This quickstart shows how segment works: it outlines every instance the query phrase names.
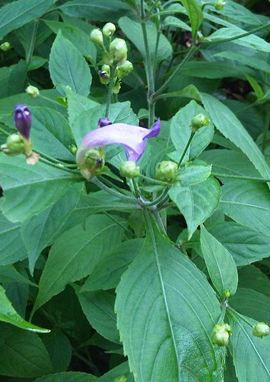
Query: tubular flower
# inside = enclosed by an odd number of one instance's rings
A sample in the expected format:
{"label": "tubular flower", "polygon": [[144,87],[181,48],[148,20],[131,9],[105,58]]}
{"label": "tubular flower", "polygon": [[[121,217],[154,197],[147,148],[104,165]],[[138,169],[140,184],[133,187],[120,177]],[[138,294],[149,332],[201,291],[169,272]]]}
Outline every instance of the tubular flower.
{"label": "tubular flower", "polygon": [[145,151],[147,140],[149,138],[156,137],[160,131],[160,120],[157,120],[150,129],[143,128],[138,126],[130,125],[122,123],[108,124],[110,121],[106,120],[105,124],[100,122],[105,122],[104,119],[99,119],[99,125],[101,127],[91,131],[84,137],[78,150],[76,159],[79,166],[81,168],[85,166],[85,156],[89,149],[98,148],[112,144],[122,145],[124,147],[128,161],[138,161]]}
{"label": "tubular flower", "polygon": [[27,140],[29,140],[30,136],[30,132],[32,123],[32,115],[29,109],[26,105],[18,104],[15,108],[14,115],[14,119],[15,125],[18,131],[21,135],[21,136]]}

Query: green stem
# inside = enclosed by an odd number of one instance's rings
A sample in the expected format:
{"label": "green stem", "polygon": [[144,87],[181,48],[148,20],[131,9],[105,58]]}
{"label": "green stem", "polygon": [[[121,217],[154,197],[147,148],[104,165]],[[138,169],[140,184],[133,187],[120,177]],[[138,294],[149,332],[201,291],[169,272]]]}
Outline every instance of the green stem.
{"label": "green stem", "polygon": [[169,84],[172,80],[178,73],[180,70],[185,64],[199,49],[199,47],[197,46],[192,46],[188,51],[186,55],[183,59],[177,66],[169,77],[154,94],[153,97],[155,100],[157,96],[161,94],[164,89],[166,89]]}
{"label": "green stem", "polygon": [[63,163],[58,163],[52,162],[41,156],[40,156],[39,160],[44,163],[61,170],[74,174],[79,175],[80,173],[78,171],[70,169],[61,164]]}
{"label": "green stem", "polygon": [[117,198],[129,201],[134,201],[136,200],[132,197],[127,196],[113,189],[112,189],[105,184],[101,180],[96,177],[90,180],[92,183],[96,185],[101,189],[109,193],[114,196],[119,197]]}
{"label": "green stem", "polygon": [[187,151],[191,143],[194,136],[194,132],[191,132],[191,134],[186,145],[182,154],[180,158],[178,163],[178,167],[180,167],[180,165],[181,165]]}
{"label": "green stem", "polygon": [[30,43],[28,51],[26,55],[26,62],[27,66],[29,65],[32,59],[33,54],[36,41],[37,34],[39,22],[38,18],[37,20],[34,21],[33,29],[32,31]]}
{"label": "green stem", "polygon": [[265,120],[265,124],[263,134],[262,149],[263,154],[264,152],[266,147],[268,136],[269,129],[270,125],[270,113],[269,110],[266,114]]}
{"label": "green stem", "polygon": [[229,314],[233,317],[236,316],[241,319],[241,320],[245,322],[252,328],[253,328],[253,325],[244,317],[246,316],[243,316],[236,311],[236,310],[231,307],[228,307],[227,310]]}
{"label": "green stem", "polygon": [[110,75],[110,81],[108,89],[107,98],[106,108],[105,113],[105,117],[108,117],[109,115],[110,105],[111,105],[114,82],[115,78],[114,79],[116,68],[115,64],[112,68]]}
{"label": "green stem", "polygon": [[147,207],[155,206],[155,207],[159,205],[162,201],[163,202],[165,196],[167,197],[168,188],[166,187],[158,197],[152,201],[148,202],[150,201],[143,201],[143,205]]}
{"label": "green stem", "polygon": [[224,178],[228,178],[242,180],[248,180],[264,182],[270,182],[270,179],[266,179],[258,177],[242,176],[226,174],[223,174],[212,172],[212,175],[216,177]]}
{"label": "green stem", "polygon": [[164,182],[150,177],[140,174],[140,178],[144,179],[154,184],[167,186],[169,184],[166,182]]}

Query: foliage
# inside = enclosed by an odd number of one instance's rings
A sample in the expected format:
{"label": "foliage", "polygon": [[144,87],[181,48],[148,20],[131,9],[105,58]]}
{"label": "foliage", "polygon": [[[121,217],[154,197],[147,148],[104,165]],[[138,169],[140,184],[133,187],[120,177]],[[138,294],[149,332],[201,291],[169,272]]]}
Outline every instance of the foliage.
{"label": "foliage", "polygon": [[[270,337],[266,336],[270,319],[270,192],[270,112],[270,45],[269,41],[270,21],[262,1],[209,0],[2,0],[0,16],[0,145],[0,250],[0,381],[73,382],[249,382],[270,380]],[[265,335],[252,330],[259,321]]]}

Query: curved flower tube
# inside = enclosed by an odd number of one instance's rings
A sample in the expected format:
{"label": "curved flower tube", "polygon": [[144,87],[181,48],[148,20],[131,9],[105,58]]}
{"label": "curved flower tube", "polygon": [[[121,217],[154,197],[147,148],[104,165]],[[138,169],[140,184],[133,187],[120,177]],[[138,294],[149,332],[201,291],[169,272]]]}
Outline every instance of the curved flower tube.
{"label": "curved flower tube", "polygon": [[32,123],[32,116],[31,112],[27,106],[22,104],[18,104],[15,108],[14,113],[14,120],[16,128],[24,139],[29,140],[30,136],[30,132]]}

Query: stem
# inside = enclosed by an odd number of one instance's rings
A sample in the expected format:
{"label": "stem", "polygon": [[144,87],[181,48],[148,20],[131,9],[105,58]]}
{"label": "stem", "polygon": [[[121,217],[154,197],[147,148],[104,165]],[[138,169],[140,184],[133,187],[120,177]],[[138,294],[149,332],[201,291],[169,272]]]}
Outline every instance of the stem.
{"label": "stem", "polygon": [[166,187],[160,195],[154,200],[150,202],[148,201],[143,201],[144,206],[150,207],[153,206],[157,206],[162,202],[163,202],[165,195],[167,198],[168,187]]}
{"label": "stem", "polygon": [[265,123],[263,134],[262,149],[263,154],[264,152],[266,147],[268,135],[268,133],[270,125],[270,114],[269,110],[266,114]]}
{"label": "stem", "polygon": [[112,68],[110,76],[110,81],[108,89],[107,100],[105,113],[105,117],[107,117],[109,116],[109,112],[112,98],[112,94],[114,83],[114,77],[116,69],[116,68],[115,64]]}
{"label": "stem", "polygon": [[168,184],[167,182],[159,181],[161,180],[154,179],[150,177],[140,174],[140,176],[141,178],[146,180],[154,184],[160,185],[164,185],[167,186]]}
{"label": "stem", "polygon": [[132,177],[131,181],[133,188],[134,194],[137,199],[140,199],[140,191],[137,183],[135,179],[133,178]]}
{"label": "stem", "polygon": [[191,132],[191,134],[186,145],[182,154],[180,158],[178,163],[178,167],[180,167],[181,164],[190,145],[194,135],[194,132]]}
{"label": "stem", "polygon": [[96,177],[90,180],[93,184],[97,185],[100,189],[101,189],[109,193],[114,196],[119,197],[117,198],[125,200],[134,202],[136,200],[132,197],[127,196],[113,189],[112,189],[102,182],[101,179],[99,179]]}
{"label": "stem", "polygon": [[29,65],[32,59],[33,54],[35,45],[38,28],[39,21],[38,19],[34,21],[33,29],[32,31],[30,43],[28,51],[26,55],[26,62],[27,66]]}
{"label": "stem", "polygon": [[248,180],[257,181],[266,182],[270,182],[270,179],[266,179],[258,177],[242,176],[226,174],[223,174],[212,172],[212,175],[218,177],[228,178],[242,180]]}
{"label": "stem", "polygon": [[166,90],[166,88],[172,80],[184,65],[199,49],[199,47],[193,45],[189,50],[186,55],[183,59],[177,66],[169,77],[153,95],[153,96],[155,100],[156,96],[160,95],[165,88]]}
{"label": "stem", "polygon": [[252,329],[253,327],[253,325],[244,317],[246,316],[243,316],[240,314],[234,309],[230,307],[228,307],[227,310],[228,311],[230,315],[234,316],[238,316],[241,320],[248,324]]}
{"label": "stem", "polygon": [[61,170],[66,171],[73,174],[79,175],[80,173],[78,171],[74,170],[71,169],[66,167],[61,163],[55,163],[50,161],[45,158],[44,159],[41,155],[39,159],[39,160],[44,163]]}

